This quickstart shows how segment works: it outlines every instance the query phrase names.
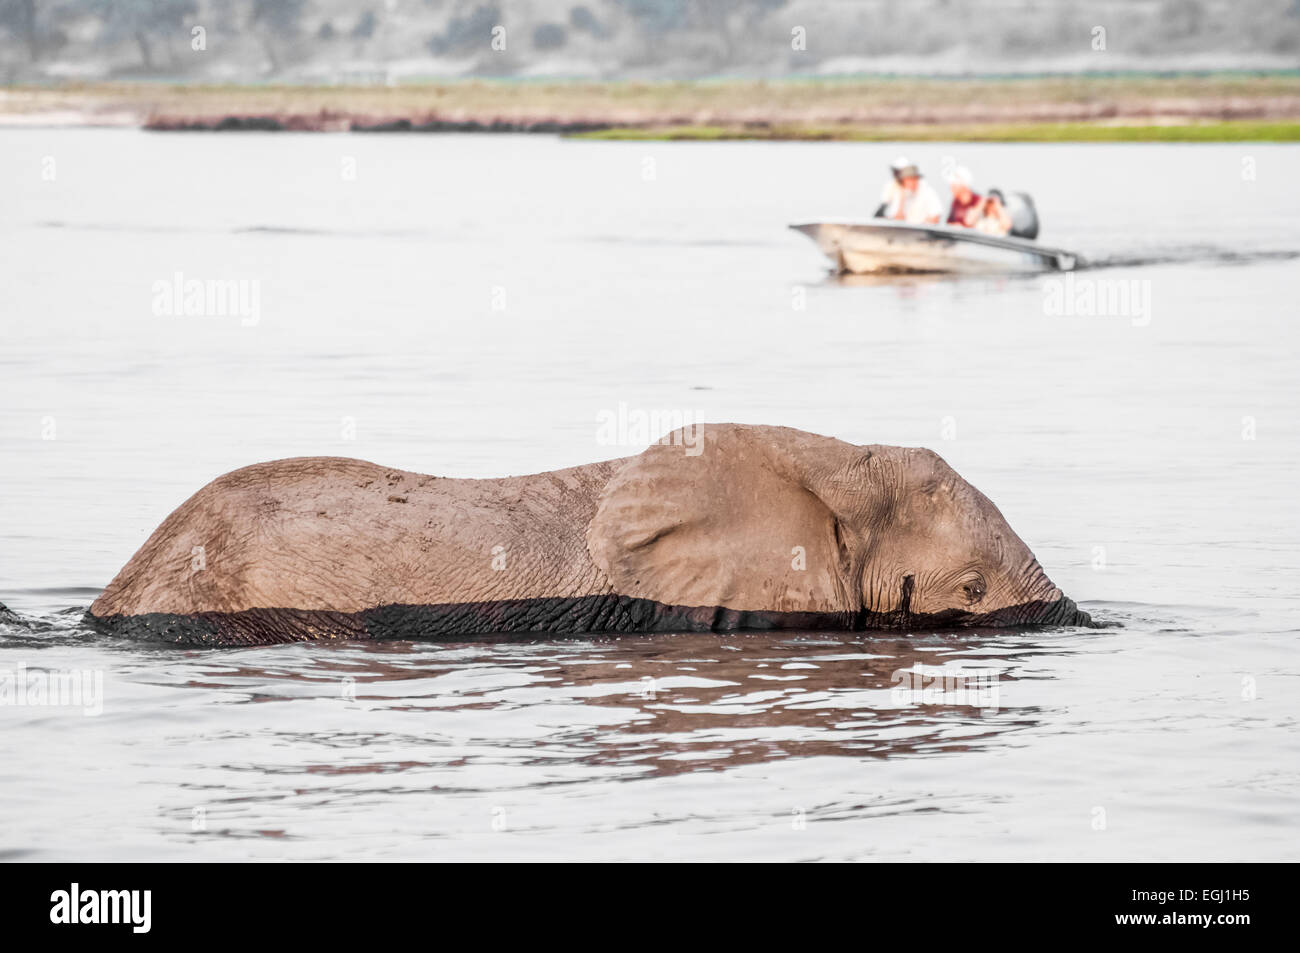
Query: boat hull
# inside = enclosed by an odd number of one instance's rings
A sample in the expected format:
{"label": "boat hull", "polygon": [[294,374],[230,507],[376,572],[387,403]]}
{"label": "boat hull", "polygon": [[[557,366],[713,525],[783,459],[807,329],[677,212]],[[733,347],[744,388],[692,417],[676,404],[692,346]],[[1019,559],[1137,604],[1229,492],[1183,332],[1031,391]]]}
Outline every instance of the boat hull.
{"label": "boat hull", "polygon": [[1047,247],[1026,239],[988,235],[969,229],[947,226],[915,226],[892,222],[874,222],[869,224],[837,223],[818,223],[794,225],[789,227],[808,236],[830,260],[838,272],[857,274],[940,273],[978,274],[1074,270],[1079,256],[1065,250]]}

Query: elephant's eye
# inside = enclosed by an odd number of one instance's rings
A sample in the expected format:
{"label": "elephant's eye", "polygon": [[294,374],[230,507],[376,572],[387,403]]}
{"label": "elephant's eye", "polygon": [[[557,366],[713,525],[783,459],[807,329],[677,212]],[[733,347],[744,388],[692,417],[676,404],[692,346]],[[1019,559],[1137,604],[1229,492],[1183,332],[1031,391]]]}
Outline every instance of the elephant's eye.
{"label": "elephant's eye", "polygon": [[982,576],[976,574],[962,583],[960,589],[964,596],[967,604],[972,605],[977,603],[982,600],[986,593],[987,589],[985,581]]}

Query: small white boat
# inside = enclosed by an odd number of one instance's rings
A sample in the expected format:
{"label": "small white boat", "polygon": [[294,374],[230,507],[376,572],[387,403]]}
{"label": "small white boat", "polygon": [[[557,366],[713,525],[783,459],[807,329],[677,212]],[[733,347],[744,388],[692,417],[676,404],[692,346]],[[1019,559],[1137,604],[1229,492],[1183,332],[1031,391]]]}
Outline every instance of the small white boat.
{"label": "small white boat", "polygon": [[819,223],[792,225],[793,229],[809,236],[839,272],[857,274],[930,273],[982,274],[1004,272],[1071,271],[1078,265],[1078,256],[1071,252],[1041,245],[1037,241],[1011,236],[993,236],[969,228],[943,225],[912,225],[886,220],[876,220],[869,223]]}
{"label": "small white boat", "polygon": [[1003,197],[1013,225],[1010,236],[990,235],[975,229],[945,225],[911,225],[878,217],[866,223],[818,223],[789,226],[809,236],[832,262],[838,272],[857,274],[936,273],[976,274],[1073,270],[1079,263],[1079,256],[1066,250],[1044,246],[1035,241],[1040,225],[1032,198],[1024,192],[1009,192]]}

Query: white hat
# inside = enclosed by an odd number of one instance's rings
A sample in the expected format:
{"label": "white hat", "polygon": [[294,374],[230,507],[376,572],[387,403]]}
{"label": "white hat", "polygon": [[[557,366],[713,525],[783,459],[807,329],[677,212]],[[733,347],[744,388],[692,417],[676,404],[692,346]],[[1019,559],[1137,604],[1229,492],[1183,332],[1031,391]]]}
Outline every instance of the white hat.
{"label": "white hat", "polygon": [[947,175],[947,181],[951,184],[959,184],[969,188],[973,181],[972,174],[968,168],[961,166],[957,166]]}
{"label": "white hat", "polygon": [[909,176],[915,176],[920,178],[922,174],[916,164],[912,162],[904,156],[898,156],[891,165],[891,170],[896,180],[900,180]]}

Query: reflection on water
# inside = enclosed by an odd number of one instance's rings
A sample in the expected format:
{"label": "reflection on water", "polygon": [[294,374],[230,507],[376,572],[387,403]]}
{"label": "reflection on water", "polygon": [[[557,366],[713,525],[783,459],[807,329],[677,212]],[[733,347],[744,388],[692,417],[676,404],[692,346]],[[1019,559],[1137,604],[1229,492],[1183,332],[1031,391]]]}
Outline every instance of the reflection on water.
{"label": "reflection on water", "polygon": [[[0,627],[0,658],[25,658],[28,671],[58,671],[67,657],[113,672],[101,717],[88,719],[69,709],[20,709],[25,734],[111,736],[120,760],[113,770],[149,784],[151,777],[185,779],[163,805],[132,813],[134,835],[225,856],[237,845],[296,840],[318,810],[402,812],[408,798],[487,796],[514,816],[551,789],[577,797],[573,808],[540,823],[538,831],[574,823],[591,797],[618,797],[584,789],[603,783],[667,784],[679,776],[740,772],[825,759],[841,760],[849,771],[865,760],[954,756],[993,749],[1039,724],[1040,705],[1013,699],[1019,681],[1048,677],[1036,670],[1040,656],[1071,651],[1051,644],[1062,632],[973,631],[878,638],[810,633],[702,634],[457,644],[395,642],[195,651],[90,637],[73,609]],[[86,764],[85,747],[57,742],[44,748],[39,769],[29,756],[10,776],[13,784],[32,771]],[[777,808],[779,815],[851,816],[867,808],[832,800]],[[935,808],[911,796],[871,802],[870,814],[904,816]],[[101,809],[121,810],[114,798],[135,798],[135,786],[110,782],[95,794]],[[423,837],[452,837],[448,818],[442,804],[419,823]],[[45,827],[34,817],[10,833],[35,859],[48,855],[21,832]],[[160,754],[163,763],[140,765],[140,748]],[[411,844],[390,851],[406,856]]]}
{"label": "reflection on water", "polygon": [[[424,712],[431,716],[429,730],[455,744],[474,745],[476,719],[459,717],[466,713],[573,704],[583,709],[575,724],[527,743],[541,757],[563,756],[581,763],[634,767],[643,774],[670,774],[807,756],[887,756],[963,751],[1034,723],[1032,708],[1011,713],[998,709],[1000,683],[1014,680],[1013,662],[1036,654],[1037,646],[1009,633],[987,632],[970,635],[851,641],[818,635],[752,636],[683,635],[545,644],[431,648],[410,643],[370,644],[347,650],[345,660],[330,651],[298,670],[260,669],[243,662],[224,668],[219,653],[190,684],[217,690],[259,686],[249,700],[270,701],[267,687],[288,679],[312,683],[312,697],[338,696],[363,711]],[[973,673],[971,650],[993,682],[993,689],[968,688],[960,673]],[[933,690],[946,693],[931,704],[912,704],[912,691],[922,691],[945,674],[957,684],[936,683]],[[351,765],[340,770],[384,770],[382,765]],[[291,689],[282,700],[304,696]]]}
{"label": "reflection on water", "polygon": [[[1210,856],[1233,855],[1244,836],[1252,851],[1281,857],[1290,850],[1269,833],[1288,814],[1297,779],[1295,762],[1256,763],[1250,746],[1283,744],[1296,719],[1284,679],[1260,666],[1294,644],[1294,631],[1261,638],[1250,612],[1196,613],[1196,639],[1182,642],[1194,609],[1101,604],[1087,607],[1126,626],[1100,630],[980,630],[883,636],[812,633],[697,634],[461,643],[387,642],[196,651],[93,636],[79,624],[80,607],[0,626],[0,659],[42,674],[81,666],[106,673],[102,714],[90,718],[69,707],[10,707],[0,746],[6,768],[4,795],[16,808],[0,846],[32,859],[79,857],[348,857],[482,859],[559,856],[582,858],[920,859],[1023,856],[1049,842],[1082,857],[1177,855],[1185,826],[1242,809],[1257,812],[1259,826],[1204,838]],[[1239,675],[1220,675],[1216,659],[1250,632],[1254,647],[1231,663],[1254,671],[1255,700],[1244,701]],[[1096,809],[1110,810],[1117,835],[1099,839],[1091,826]],[[1207,792],[1199,779],[1207,770],[1234,780]],[[668,832],[713,835],[703,841],[659,841]]]}
{"label": "reflection on water", "polygon": [[[420,733],[429,742],[461,749],[494,740],[477,732],[492,724],[496,712],[512,722],[521,710],[562,708],[572,722],[542,736],[519,739],[535,757],[563,757],[575,763],[622,766],[646,775],[664,775],[811,756],[886,757],[967,751],[1036,724],[1034,706],[1007,707],[1002,694],[1021,677],[1021,669],[1045,652],[1061,655],[1060,630],[1022,631],[988,629],[882,637],[817,633],[690,634],[530,641],[508,638],[463,644],[389,642],[300,646],[291,652],[274,649],[195,651],[105,639],[80,625],[80,609],[0,626],[0,649],[36,651],[91,642],[145,663],[138,682],[215,693],[209,704],[229,705],[327,701],[362,720],[397,713],[426,714]],[[314,766],[313,771],[347,773],[401,770],[427,762],[409,761],[397,769],[387,763]]]}

